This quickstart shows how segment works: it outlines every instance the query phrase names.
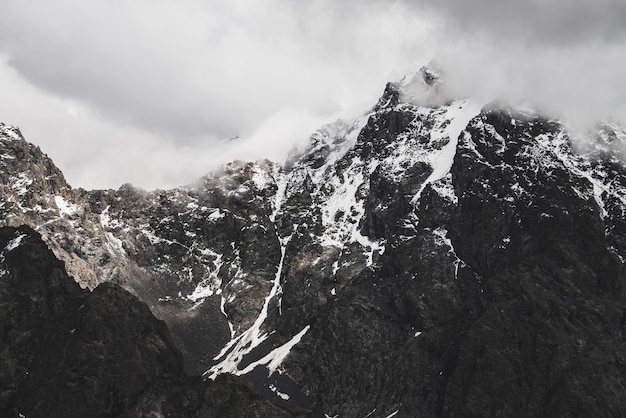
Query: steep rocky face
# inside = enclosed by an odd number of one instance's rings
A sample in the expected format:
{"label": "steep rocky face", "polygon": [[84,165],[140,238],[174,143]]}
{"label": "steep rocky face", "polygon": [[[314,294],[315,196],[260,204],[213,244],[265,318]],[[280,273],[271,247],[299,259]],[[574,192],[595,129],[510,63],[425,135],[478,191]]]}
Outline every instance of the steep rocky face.
{"label": "steep rocky face", "polygon": [[[626,407],[624,396],[624,283],[626,175],[622,162],[626,128],[606,122],[580,140],[573,140],[562,122],[526,108],[449,98],[438,71],[427,67],[415,75],[387,85],[382,97],[370,112],[351,123],[339,122],[323,127],[284,163],[232,163],[192,185],[166,191],[145,192],[126,185],[116,191],[69,190],[66,207],[49,197],[49,220],[43,224],[26,210],[10,207],[26,222],[35,224],[65,260],[80,259],[99,281],[117,281],[145,301],[157,316],[167,321],[190,369],[216,380],[231,374],[245,376],[267,395],[284,404],[308,407],[322,415],[346,417],[487,416],[618,416]],[[68,232],[63,240],[56,225],[64,225]]]}
{"label": "steep rocky face", "polygon": [[119,416],[202,416],[211,417],[238,416],[296,416],[273,405],[235,378],[224,378],[208,384],[197,378],[188,378],[183,373],[182,357],[172,343],[165,323],[154,318],[147,306],[116,284],[103,283],[91,292],[83,290],[65,272],[63,263],[56,259],[33,230],[24,226],[18,228],[0,227],[0,323],[2,328],[0,344],[0,415],[5,416],[54,417]]}
{"label": "steep rocky face", "polygon": [[73,194],[62,173],[47,156],[38,147],[26,142],[17,128],[0,124],[0,189],[4,198],[0,206],[0,225],[15,226],[28,223],[41,232],[55,252],[66,264],[75,277],[80,277],[82,286],[92,288],[97,285],[98,279],[92,268],[82,255],[86,251],[94,251],[88,240],[76,239],[75,221],[84,215],[82,208],[72,202]]}
{"label": "steep rocky face", "polygon": [[485,110],[468,127],[461,139],[452,172],[456,194],[459,198],[457,213],[453,222],[452,239],[456,253],[479,283],[481,298],[469,328],[459,343],[447,377],[444,407],[445,413],[478,416],[486,410],[505,416],[618,416],[626,404],[624,393],[624,343],[622,331],[624,272],[619,253],[610,245],[603,213],[603,194],[623,193],[605,185],[600,179],[601,167],[570,152],[568,135],[560,124],[530,114],[494,108]]}

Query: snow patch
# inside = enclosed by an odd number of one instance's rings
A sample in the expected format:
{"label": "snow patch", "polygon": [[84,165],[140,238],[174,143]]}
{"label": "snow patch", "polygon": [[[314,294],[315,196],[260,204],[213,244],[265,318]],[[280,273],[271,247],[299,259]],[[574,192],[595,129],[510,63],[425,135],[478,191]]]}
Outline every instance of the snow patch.
{"label": "snow patch", "polygon": [[54,196],[55,203],[61,215],[67,218],[73,217],[79,211],[79,206],[75,204],[69,202],[62,197],[57,195],[58,196]]}
{"label": "snow patch", "polygon": [[622,206],[626,206],[626,195],[623,189],[617,186],[612,182],[605,179],[602,172],[594,168],[592,164],[583,157],[573,155],[569,143],[569,139],[564,130],[562,130],[554,137],[550,137],[546,135],[542,135],[537,138],[538,145],[551,155],[567,169],[577,176],[585,178],[591,183],[592,187],[590,196],[576,188],[575,191],[581,198],[586,200],[592,198],[596,201],[600,211],[600,215],[603,220],[606,217],[607,213],[604,203],[605,198],[611,196],[618,200]]}
{"label": "snow patch", "polygon": [[[186,296],[186,299],[195,302],[201,302],[208,297],[212,296],[218,292],[221,292],[220,289],[222,282],[218,275],[219,272],[224,262],[221,254],[211,252],[216,259],[214,263],[215,267],[210,273],[210,274],[201,281],[190,295]],[[224,314],[226,316],[222,305],[221,307]]]}
{"label": "snow patch", "polygon": [[[234,341],[235,331],[233,326],[229,319],[227,314],[225,311],[225,307],[226,299],[225,299],[223,291],[221,291],[220,294],[221,298],[220,303],[220,310],[226,319],[229,326],[230,333],[231,337],[231,342]],[[226,352],[222,352],[218,357],[218,358],[222,357],[225,353]],[[225,348],[229,348],[228,344]]]}
{"label": "snow patch", "polygon": [[[24,238],[27,237],[27,234],[22,234],[12,239],[7,243],[5,247],[0,253],[0,263],[4,263],[6,255],[17,248],[21,245]],[[0,276],[5,276],[9,272],[3,269],[0,269]]]}
{"label": "snow patch", "polygon": [[12,177],[10,180],[11,187],[19,196],[23,196],[27,194],[29,187],[34,181],[25,174],[27,173],[21,173],[16,177]]}
{"label": "snow patch", "polygon": [[215,221],[219,219],[221,219],[225,217],[225,213],[223,212],[218,208],[216,209],[208,215],[207,219],[210,221]]}
{"label": "snow patch", "polygon": [[465,264],[457,255],[451,241],[448,237],[448,231],[444,228],[440,227],[433,230],[432,231],[435,237],[435,242],[440,245],[444,245],[449,248],[449,252],[453,255],[455,259],[454,263],[455,269],[455,279],[458,278],[458,270],[460,265]]}
{"label": "snow patch", "polygon": [[7,254],[20,246],[24,238],[27,237],[27,234],[21,234],[7,243],[7,244],[2,252],[3,255]]}
{"label": "snow patch", "polygon": [[12,140],[13,141],[17,141],[21,140],[21,138],[19,134],[18,135],[19,130],[16,126],[10,125],[0,124],[0,133],[2,133],[5,138],[4,139]]}
{"label": "snow patch", "polygon": [[276,386],[272,384],[271,383],[268,387],[271,391],[275,393],[277,396],[286,401],[290,399],[290,396],[282,392],[280,392]]}
{"label": "snow patch", "polygon": [[288,184],[288,177],[283,175],[277,170],[274,175],[275,180],[274,180],[277,186],[277,190],[274,196],[272,203],[273,210],[269,217],[269,218],[272,223],[276,221],[276,219],[284,201]]}
{"label": "snow patch", "polygon": [[254,185],[257,190],[264,190],[270,185],[274,184],[274,180],[270,174],[266,171],[261,169],[255,164],[253,168],[253,173],[251,179]]}
{"label": "snow patch", "polygon": [[300,342],[303,336],[307,333],[311,325],[307,325],[304,329],[294,336],[291,340],[279,347],[273,350],[263,358],[250,364],[243,370],[236,373],[238,375],[243,375],[250,372],[260,365],[266,365],[269,372],[268,377],[275,373],[284,360],[288,355],[293,347]]}
{"label": "snow patch", "polygon": [[[456,102],[449,106],[445,117],[451,121],[445,130],[444,137],[448,136],[448,142],[439,153],[431,162],[433,170],[429,177],[427,178],[411,201],[414,206],[417,203],[426,185],[441,179],[448,174],[452,166],[458,143],[458,139],[461,133],[472,119],[480,113],[482,105],[470,99],[462,100],[456,107]],[[432,130],[430,135],[435,135],[436,131]]]}
{"label": "snow patch", "polygon": [[[119,220],[111,218],[109,212],[110,206],[107,206],[104,210],[100,215],[100,222],[105,234],[107,240],[106,245],[110,252],[116,252],[123,255],[126,255],[126,252],[123,247],[123,242],[111,232],[111,231],[121,227],[123,224]],[[59,206],[59,203],[56,204]]]}

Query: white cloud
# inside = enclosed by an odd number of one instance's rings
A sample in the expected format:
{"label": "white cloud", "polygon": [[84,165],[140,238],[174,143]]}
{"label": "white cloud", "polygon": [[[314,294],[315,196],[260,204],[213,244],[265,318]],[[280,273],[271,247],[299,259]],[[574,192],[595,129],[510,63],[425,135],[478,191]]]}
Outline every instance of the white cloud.
{"label": "white cloud", "polygon": [[[25,134],[53,157],[73,185],[87,187],[115,187],[126,181],[149,189],[189,182],[229,158],[249,159],[282,156],[294,142],[306,138],[317,125],[341,117],[356,117],[374,104],[386,81],[397,79],[435,57],[446,67],[451,88],[457,93],[530,100],[583,124],[610,113],[624,117],[626,95],[622,79],[625,72],[625,7],[617,0],[567,2],[562,0],[520,2],[507,0],[443,0],[439,2],[388,0],[310,0],[234,0],[227,2],[208,0],[137,0],[130,2],[103,0],[6,0],[0,18],[0,74],[2,122],[19,124]],[[239,141],[227,142],[226,138],[241,136]]]}
{"label": "white cloud", "polygon": [[524,2],[513,0],[443,0],[436,2],[415,0],[410,3],[416,12],[425,8],[438,15],[443,23],[437,30],[437,58],[447,70],[451,89],[461,95],[482,95],[486,97],[529,101],[553,114],[564,116],[571,125],[582,127],[594,123],[600,118],[611,117],[626,119],[626,92],[624,77],[626,70],[626,3],[620,0],[531,0]]}
{"label": "white cloud", "polygon": [[[374,1],[337,3],[329,0],[319,0],[303,3],[289,0],[231,1],[227,2],[188,0],[173,2],[162,0],[123,2],[99,0],[33,0],[28,2],[9,0],[0,16],[0,49],[21,81],[14,86],[11,101],[19,101],[32,110],[29,118],[23,112],[19,121],[12,120],[8,112],[3,116],[8,123],[18,123],[28,132],[50,130],[49,125],[60,125],[60,121],[34,114],[41,110],[26,103],[35,96],[16,92],[17,85],[37,93],[37,97],[55,96],[74,109],[87,109],[84,120],[70,119],[80,127],[63,129],[73,136],[79,129],[91,139],[79,142],[76,138],[73,152],[88,160],[97,160],[102,149],[117,149],[118,144],[164,147],[182,159],[187,148],[214,155],[222,142],[215,141],[239,135],[255,141],[247,148],[262,150],[289,146],[291,142],[309,134],[314,122],[359,114],[374,103],[389,78],[425,62],[430,54],[418,40],[427,35],[428,25],[408,14],[406,6],[399,2],[382,4]],[[119,173],[132,173],[128,181],[152,188],[157,178],[149,168],[150,164],[164,166],[172,161],[136,161],[145,169],[133,168],[129,157],[119,155],[116,164],[128,167],[95,174],[85,173],[77,167],[99,169],[107,163],[82,164],[76,157],[70,166],[62,167],[74,184],[91,187],[119,182]],[[30,138],[45,147],[62,166],[63,146]]]}
{"label": "white cloud", "polygon": [[117,187],[127,181],[148,188],[173,186],[191,182],[219,162],[219,153],[208,153],[205,148],[197,144],[185,145],[177,144],[166,137],[152,134],[127,125],[112,122],[101,117],[89,107],[78,101],[53,96],[27,83],[15,70],[8,66],[4,57],[0,57],[0,90],[6,99],[0,101],[0,112],[7,121],[20,127],[27,140],[40,146],[62,170],[72,185],[93,188]]}
{"label": "white cloud", "polygon": [[626,71],[626,45],[605,43],[595,40],[579,44],[566,46],[513,43],[507,40],[487,40],[468,36],[462,41],[453,42],[445,41],[438,57],[447,70],[450,89],[458,95],[481,95],[486,98],[530,102],[551,115],[563,117],[572,125],[583,129],[604,118],[626,119],[626,92],[623,75]]}
{"label": "white cloud", "polygon": [[345,103],[338,103],[335,94],[361,101],[358,82],[369,81],[374,76],[380,80],[400,61],[399,54],[407,52],[397,41],[416,25],[400,15],[401,11],[381,5],[362,6],[349,2],[352,6],[340,12],[330,1],[315,1],[304,7],[292,2],[276,0],[219,2],[142,0],[132,2],[47,0],[37,1],[39,13],[32,13],[33,2],[14,2],[0,14],[0,44],[9,54],[13,66],[31,82],[47,91],[85,101],[102,111],[105,115],[149,129],[181,135],[195,135],[209,131],[224,136],[235,135],[254,126],[283,106],[314,108],[319,113],[333,114]]}

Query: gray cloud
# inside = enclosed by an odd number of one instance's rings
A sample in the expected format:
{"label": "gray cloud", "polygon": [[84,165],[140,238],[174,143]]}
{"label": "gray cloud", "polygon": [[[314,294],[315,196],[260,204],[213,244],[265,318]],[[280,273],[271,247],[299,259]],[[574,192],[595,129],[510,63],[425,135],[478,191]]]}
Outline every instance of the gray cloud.
{"label": "gray cloud", "polygon": [[472,1],[450,0],[431,2],[417,0],[410,2],[416,15],[427,9],[441,19],[434,35],[438,46],[435,56],[447,70],[450,89],[458,95],[473,95],[534,103],[548,112],[563,117],[576,129],[585,129],[601,118],[610,117],[626,119],[626,90],[623,76],[626,72],[626,3],[620,0],[542,0],[514,1],[476,0]]}
{"label": "gray cloud", "polygon": [[[30,139],[49,151],[74,184],[87,187],[114,186],[124,174],[127,180],[146,188],[193,180],[233,153],[225,148],[224,139],[238,135],[246,145],[236,147],[250,157],[276,157],[285,153],[294,141],[306,137],[317,124],[365,111],[375,100],[392,73],[395,77],[424,61],[420,43],[397,41],[424,33],[424,26],[406,13],[407,7],[401,3],[392,6],[374,1],[337,3],[329,0],[317,0],[305,3],[288,0],[234,0],[227,2],[140,0],[129,2],[101,0],[8,0],[0,17],[0,52],[5,84],[11,83],[12,96],[3,95],[0,104],[6,122],[20,124]],[[156,174],[157,168],[168,167],[167,182]],[[112,166],[97,177],[86,170]],[[109,162],[103,162],[102,148],[108,150]],[[204,163],[182,161],[189,155]],[[152,152],[152,148],[167,149],[169,153]],[[196,169],[194,176],[187,174],[191,166]]]}
{"label": "gray cloud", "polygon": [[[33,2],[14,2],[0,14],[0,45],[10,57],[10,62],[26,79],[45,90],[84,101],[110,117],[145,128],[180,136],[197,136],[207,132],[222,136],[232,136],[252,128],[284,106],[313,108],[316,113],[331,115],[344,106],[330,92],[353,91],[357,85],[349,77],[362,81],[389,64],[380,58],[390,58],[396,48],[392,36],[401,35],[401,31],[392,27],[391,11],[380,5],[376,17],[354,3],[348,8],[331,6],[331,2],[315,1],[305,6],[290,2],[269,0],[255,2],[236,0],[225,4],[187,0],[176,2],[142,0],[131,2],[53,0],[37,2],[38,13],[33,13]],[[354,70],[358,65],[372,69],[355,74]],[[349,19],[339,20],[349,14]]]}
{"label": "gray cloud", "polygon": [[561,45],[572,45],[591,40],[621,43],[626,39],[626,4],[621,0],[510,0],[474,0],[470,1],[456,0],[442,0],[431,2],[417,0],[411,3],[422,9],[427,8],[445,16],[449,19],[449,29],[461,33],[482,33],[493,39],[504,38],[509,41]]}
{"label": "gray cloud", "polygon": [[[0,15],[0,110],[4,122],[19,124],[25,133],[55,159],[75,186],[114,188],[126,180],[147,188],[169,186],[189,182],[229,158],[280,158],[295,141],[303,139],[319,124],[341,117],[354,117],[374,104],[386,81],[397,79],[435,57],[447,69],[449,87],[457,94],[533,101],[582,125],[606,115],[626,115],[626,91],[622,77],[626,73],[625,6],[619,0],[524,0],[441,0],[436,2],[392,0],[310,0],[233,0],[226,2],[187,0],[138,0],[131,2],[100,0],[7,0]],[[243,138],[233,146],[224,139],[237,135]]]}

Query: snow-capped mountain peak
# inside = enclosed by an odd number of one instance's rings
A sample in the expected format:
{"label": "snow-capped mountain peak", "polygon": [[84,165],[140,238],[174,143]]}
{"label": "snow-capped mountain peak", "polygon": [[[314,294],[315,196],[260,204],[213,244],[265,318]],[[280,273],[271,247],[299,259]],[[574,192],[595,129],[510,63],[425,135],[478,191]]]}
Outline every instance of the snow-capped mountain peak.
{"label": "snow-capped mountain peak", "polygon": [[117,190],[86,191],[70,187],[44,153],[20,138],[19,131],[0,124],[0,147],[4,201],[0,208],[5,224],[25,223],[35,227],[78,282],[89,288],[106,281],[119,282],[148,304],[155,315],[167,322],[191,372],[215,379],[224,374],[242,375],[282,405],[304,407],[326,416],[482,416],[492,414],[533,416],[578,413],[595,417],[624,407],[621,370],[626,350],[621,334],[626,243],[626,172],[619,158],[626,131],[618,124],[603,124],[589,139],[590,148],[574,153],[572,136],[563,122],[542,115],[535,110],[447,97],[441,71],[431,64],[396,83],[388,83],[381,98],[369,112],[353,121],[339,121],[321,128],[284,162],[232,162],[190,186],[147,192],[127,185]]}

